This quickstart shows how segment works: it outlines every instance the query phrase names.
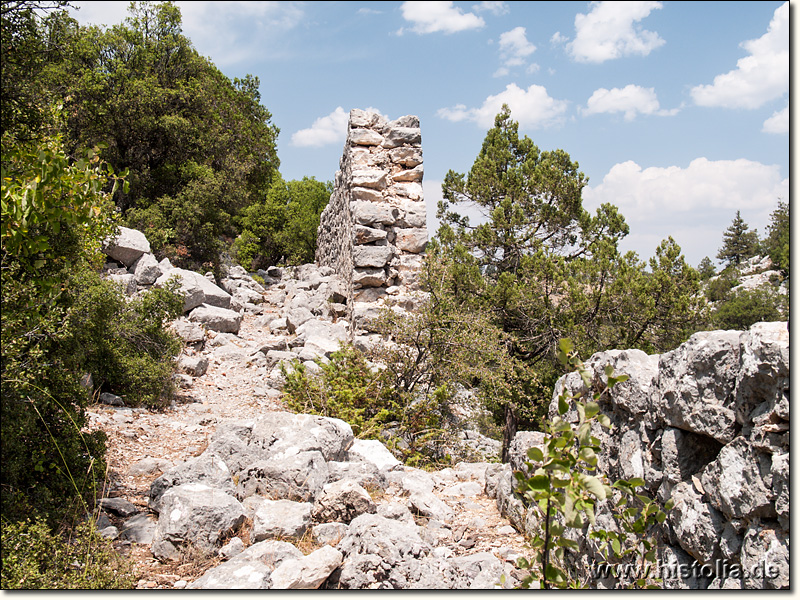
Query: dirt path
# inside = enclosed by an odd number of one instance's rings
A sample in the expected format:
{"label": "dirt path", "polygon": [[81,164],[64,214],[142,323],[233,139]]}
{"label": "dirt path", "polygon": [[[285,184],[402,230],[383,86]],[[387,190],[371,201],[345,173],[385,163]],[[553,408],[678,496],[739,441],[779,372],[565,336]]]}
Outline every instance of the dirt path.
{"label": "dirt path", "polygon": [[[150,484],[163,470],[203,453],[219,422],[226,420],[254,418],[267,411],[286,410],[280,399],[279,391],[270,387],[265,366],[241,360],[219,360],[208,354],[210,361],[206,374],[195,379],[191,388],[180,391],[172,407],[160,411],[93,406],[89,413],[91,427],[100,427],[108,436],[108,468],[106,496],[124,498],[146,514]],[[528,550],[521,535],[510,530],[508,521],[499,514],[494,500],[482,495],[457,499],[440,496],[456,511],[456,517],[441,531],[442,543],[453,556],[489,551],[511,564],[517,554],[528,555]],[[135,561],[139,589],[173,589],[193,580],[220,561],[219,557],[199,559],[181,564],[160,562],[153,558],[147,545],[118,541],[118,547]],[[257,349],[265,339],[274,337],[257,325],[258,317],[246,313],[234,344],[243,348]],[[395,487],[391,485],[384,495],[384,501],[404,501]],[[278,316],[278,306],[264,304],[265,314]],[[144,458],[155,466],[151,469],[142,469]],[[122,520],[111,519],[119,528]]]}

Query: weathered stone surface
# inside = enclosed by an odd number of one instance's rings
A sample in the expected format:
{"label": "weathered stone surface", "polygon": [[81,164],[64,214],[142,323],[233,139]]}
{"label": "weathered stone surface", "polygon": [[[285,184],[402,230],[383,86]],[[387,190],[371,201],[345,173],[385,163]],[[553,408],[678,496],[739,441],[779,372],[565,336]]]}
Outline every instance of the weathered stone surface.
{"label": "weathered stone surface", "polygon": [[178,485],[170,489],[160,499],[160,514],[151,549],[154,555],[161,560],[178,558],[188,545],[202,552],[211,553],[220,538],[244,523],[245,512],[241,504],[227,492],[199,483]]}
{"label": "weathered stone surface", "polygon": [[431,492],[419,491],[410,492],[408,503],[410,510],[414,513],[425,517],[438,519],[444,521],[450,521],[454,516],[454,511],[444,502]]}
{"label": "weathered stone surface", "polygon": [[135,276],[131,274],[111,274],[106,277],[121,288],[124,294],[130,296],[137,292],[137,284]]}
{"label": "weathered stone surface", "polygon": [[737,422],[747,426],[755,416],[761,415],[765,420],[770,419],[777,422],[789,419],[789,332],[786,322],[758,323],[741,335],[741,365],[738,373],[735,406]]}
{"label": "weathered stone surface", "polygon": [[428,240],[428,234],[427,229],[418,228],[416,229],[400,229],[396,231],[395,244],[400,250],[413,253],[421,253],[426,247]]}
{"label": "weathered stone surface", "polygon": [[205,340],[206,334],[205,329],[197,323],[191,322],[184,318],[179,318],[172,323],[172,328],[179,337],[187,344],[192,344],[202,342]]}
{"label": "weathered stone surface", "polygon": [[199,377],[205,374],[209,365],[209,361],[207,357],[200,355],[195,355],[191,356],[185,355],[181,355],[178,362],[178,368],[179,370],[195,377]]}
{"label": "weathered stone surface", "polygon": [[[358,484],[368,490],[385,490],[387,486],[387,480],[384,472],[373,463],[369,462],[351,462],[352,458],[347,461],[330,461],[327,463],[328,469],[328,484],[340,480],[350,480]],[[355,440],[354,444],[359,441]]]}
{"label": "weathered stone surface", "polygon": [[264,500],[261,505],[256,511],[253,518],[253,527],[250,538],[257,542],[270,539],[300,539],[311,525],[311,518],[312,504],[305,502],[295,502],[288,500]]}
{"label": "weathered stone surface", "polygon": [[140,512],[138,508],[129,501],[122,498],[102,498],[97,501],[97,505],[104,510],[111,513],[124,518],[130,517]]}
{"label": "weathered stone surface", "polygon": [[381,169],[359,169],[353,171],[351,175],[351,182],[354,187],[361,187],[381,190],[387,187],[387,173]]}
{"label": "weathered stone surface", "polygon": [[113,259],[124,264],[129,267],[141,256],[145,253],[151,253],[150,245],[143,233],[139,231],[125,227],[120,227],[118,236],[113,240],[102,250]]}
{"label": "weathered stone surface", "polygon": [[370,129],[356,128],[350,130],[349,134],[351,143],[359,145],[373,146],[381,144],[384,140],[383,136],[376,132]]}
{"label": "weathered stone surface", "polygon": [[353,274],[353,283],[358,286],[367,287],[378,287],[384,285],[388,279],[386,271],[384,268],[355,268]]}
{"label": "weathered stone surface", "polygon": [[343,460],[354,438],[351,426],[340,419],[284,412],[271,412],[262,416],[254,423],[248,445],[259,451],[264,458],[279,458],[292,456],[302,452],[319,451],[326,461],[333,460]]}
{"label": "weathered stone surface", "polygon": [[269,589],[270,575],[273,569],[265,564],[259,562],[238,560],[234,559],[207,570],[202,576],[187,586],[187,589],[212,590]]}
{"label": "weathered stone surface", "polygon": [[682,547],[693,556],[704,563],[710,563],[719,549],[719,540],[724,527],[723,517],[712,506],[702,501],[702,496],[696,493],[690,483],[683,482],[676,485],[672,491],[672,498],[675,503],[672,509],[668,514]]}
{"label": "weathered stone surface", "polygon": [[723,443],[731,442],[736,432],[735,413],[735,389],[739,366],[739,332],[731,331],[698,332],[676,350],[661,355],[659,362],[658,389],[652,402],[659,418],[665,424],[712,437]]}
{"label": "weathered stone surface", "polygon": [[525,463],[530,460],[527,455],[527,451],[531,448],[536,447],[542,449],[545,438],[544,433],[532,431],[520,431],[515,435],[509,448],[509,463],[512,469],[516,471],[526,471]]}
{"label": "weathered stone surface", "polygon": [[242,315],[235,311],[205,304],[201,304],[190,312],[188,317],[190,321],[199,323],[211,330],[224,333],[238,333],[241,325]]}
{"label": "weathered stone surface", "polygon": [[373,464],[379,469],[390,468],[402,463],[378,440],[373,440],[355,439],[349,450],[347,456],[349,461],[368,462]]}
{"label": "weathered stone surface", "polygon": [[343,523],[333,522],[329,523],[320,523],[312,527],[312,535],[315,541],[320,544],[337,545],[344,537],[347,533],[348,529],[347,525]]}
{"label": "weathered stone surface", "polygon": [[125,521],[120,530],[120,538],[128,540],[134,543],[147,545],[152,544],[157,526],[157,519],[150,515],[146,514],[138,514]]}
{"label": "weathered stone surface", "polygon": [[330,546],[323,547],[302,558],[285,561],[271,573],[270,589],[318,589],[337,567],[341,565],[343,557],[342,553]]}
{"label": "weathered stone surface", "polygon": [[741,552],[741,562],[743,573],[743,589],[786,589],[790,588],[789,535],[777,530],[752,524],[745,534]]}
{"label": "weathered stone surface", "polygon": [[387,235],[386,231],[382,229],[373,228],[360,225],[355,225],[353,229],[354,235],[354,241],[358,244],[365,244],[386,239]]}
{"label": "weathered stone surface", "polygon": [[179,485],[200,483],[232,493],[234,489],[231,474],[226,464],[215,454],[206,452],[201,455],[178,465],[170,469],[151,484],[149,496],[149,506],[158,513],[162,510],[162,497],[170,489]]}
{"label": "weathered stone surface", "polygon": [[355,268],[380,268],[386,266],[391,260],[393,256],[392,246],[386,246],[357,246],[353,248],[353,263]]}
{"label": "weathered stone surface", "polygon": [[254,494],[266,495],[272,497],[312,503],[321,492],[328,477],[327,465],[321,453],[316,450],[289,455],[283,455],[252,463],[240,473],[237,486],[237,495],[243,499]]}
{"label": "weathered stone surface", "polygon": [[365,513],[375,513],[376,505],[367,491],[357,483],[350,480],[342,480],[326,484],[314,503],[312,518],[318,522],[337,522],[348,523],[358,516]]}
{"label": "weathered stone surface", "polygon": [[158,262],[153,255],[148,252],[143,254],[135,261],[131,267],[131,271],[135,278],[137,284],[142,285],[151,285],[163,274]]}
{"label": "weathered stone surface", "polygon": [[204,304],[225,309],[230,308],[231,295],[211,281],[198,273],[184,269],[174,268],[163,273],[156,281],[154,286],[163,287],[174,278],[180,283],[179,291],[184,297],[184,313]]}
{"label": "weathered stone surface", "polygon": [[704,490],[713,506],[733,518],[741,518],[753,516],[775,516],[775,507],[773,503],[771,490],[766,482],[771,470],[771,459],[766,455],[753,449],[750,443],[742,437],[738,437],[731,443],[722,448],[717,458],[706,467],[700,478]]}

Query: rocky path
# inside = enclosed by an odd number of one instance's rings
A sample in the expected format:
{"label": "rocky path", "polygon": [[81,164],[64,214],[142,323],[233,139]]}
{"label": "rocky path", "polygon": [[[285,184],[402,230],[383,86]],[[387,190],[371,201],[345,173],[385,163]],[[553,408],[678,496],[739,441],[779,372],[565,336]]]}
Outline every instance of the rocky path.
{"label": "rocky path", "polygon": [[[230,420],[253,419],[271,411],[285,410],[280,398],[280,392],[268,377],[271,368],[256,351],[274,337],[263,324],[279,316],[280,307],[268,302],[262,305],[262,316],[245,313],[238,335],[216,334],[198,354],[209,358],[208,368],[202,376],[194,378],[191,386],[180,390],[171,407],[158,411],[94,405],[90,412],[90,426],[103,429],[108,436],[108,465],[106,497],[129,501],[126,509],[109,504],[99,523],[99,529],[112,524],[121,532],[133,514],[154,529],[156,516],[148,507],[149,488],[156,478],[171,467],[202,454],[219,424]],[[530,554],[523,537],[499,514],[495,500],[485,495],[481,467],[444,470],[430,473],[435,486],[432,492],[453,511],[453,516],[440,520],[416,516],[425,540],[433,546],[437,557],[446,559],[489,552],[503,562],[508,575],[514,574],[513,562],[517,556]],[[150,550],[148,533],[132,540],[123,535],[115,541],[118,547],[135,560],[140,589],[172,589],[185,587],[209,569],[223,561],[220,556],[200,557],[190,560],[161,562],[154,558]],[[394,478],[386,490],[378,493],[375,498],[377,504],[407,503],[407,492],[398,478]],[[306,554],[318,546],[306,540],[297,546]],[[246,526],[238,534],[248,545],[248,531]],[[455,493],[458,484],[472,484]]]}

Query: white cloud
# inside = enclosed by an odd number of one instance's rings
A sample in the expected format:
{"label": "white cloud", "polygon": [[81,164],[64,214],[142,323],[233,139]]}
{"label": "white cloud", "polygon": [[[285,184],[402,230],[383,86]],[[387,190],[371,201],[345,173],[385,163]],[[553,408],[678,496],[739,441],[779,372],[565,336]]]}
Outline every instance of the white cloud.
{"label": "white cloud", "polygon": [[788,197],[788,179],[781,179],[779,165],[767,165],[746,159],[710,161],[703,156],[692,161],[686,169],[677,166],[643,168],[633,161],[628,161],[614,165],[600,184],[584,190],[584,198],[598,205],[603,202],[610,202],[618,206],[626,217],[633,220],[662,219],[666,213],[673,214],[708,209],[742,210],[772,208],[776,203],[779,196]]}
{"label": "white cloud", "polygon": [[626,121],[632,121],[638,113],[648,115],[670,116],[676,114],[679,110],[661,110],[654,88],[645,88],[631,84],[621,88],[614,88],[610,90],[605,88],[598,88],[587,101],[587,107],[581,111],[585,115],[622,112]]}
{"label": "white cloud", "polygon": [[274,57],[285,51],[278,39],[296,27],[306,18],[301,3],[272,1],[266,2],[232,1],[224,2],[195,1],[182,1],[175,2],[182,12],[184,33],[191,39],[198,52],[205,56],[210,56],[216,65],[223,68],[243,61],[256,59],[268,54]]}
{"label": "white cloud", "polygon": [[563,36],[560,32],[556,31],[553,35],[550,40],[551,44],[555,46],[565,44],[569,41],[569,37]]}
{"label": "white cloud", "polygon": [[510,10],[506,2],[502,1],[484,1],[474,5],[471,7],[477,12],[490,12],[496,16],[507,14]]}
{"label": "white cloud", "polygon": [[[413,23],[412,31],[419,34],[442,32],[448,34],[473,29],[480,29],[486,24],[482,18],[472,13],[464,13],[459,7],[454,7],[452,1],[407,1],[402,4],[401,8],[404,19]],[[401,34],[405,31],[401,29],[397,34]]]}
{"label": "white cloud", "polygon": [[557,122],[567,109],[567,101],[551,98],[544,87],[533,84],[525,91],[513,83],[507,86],[505,90],[496,95],[487,97],[481,107],[468,109],[465,105],[461,104],[450,108],[443,108],[436,112],[439,117],[455,122],[465,121],[473,121],[483,128],[489,128],[493,126],[495,117],[501,110],[503,104],[508,104],[511,110],[512,118],[518,121],[521,128],[534,128],[546,126]]}
{"label": "white cloud", "polygon": [[789,133],[790,120],[789,119],[789,106],[787,102],[786,106],[783,110],[777,111],[768,119],[764,122],[762,131],[766,133],[771,133],[778,134]]}
{"label": "white cloud", "polygon": [[326,116],[316,119],[310,128],[303,129],[296,132],[292,135],[292,145],[299,147],[320,147],[337,143],[342,143],[346,139],[349,114],[340,105],[333,112]]}
{"label": "white cloud", "polygon": [[[347,136],[349,117],[349,113],[340,106],[328,115],[316,119],[310,128],[302,129],[292,134],[291,142],[294,147],[319,147],[344,142]],[[381,114],[380,110],[369,106],[365,111]]]}
{"label": "white cloud", "polygon": [[789,2],[787,1],[775,11],[766,33],[760,38],[743,42],[741,46],[750,54],[738,60],[736,69],[716,76],[713,84],[696,86],[690,91],[695,103],[702,106],[752,109],[757,108],[789,91]]}
{"label": "white cloud", "polygon": [[636,251],[643,257],[652,255],[658,243],[670,235],[680,244],[690,264],[697,265],[704,255],[714,258],[722,242],[722,235],[739,209],[751,228],[758,228],[760,234],[769,221],[769,215],[776,206],[779,197],[789,198],[789,178],[781,179],[779,166],[765,164],[745,159],[712,161],[703,157],[693,160],[685,169],[677,166],[643,168],[631,160],[613,166],[598,185],[584,188],[583,197],[587,210],[592,210],[605,202],[617,205],[631,227],[631,233],[623,242],[622,249]]}
{"label": "white cloud", "polygon": [[501,58],[506,66],[520,66],[525,64],[526,58],[536,51],[536,46],[528,41],[526,35],[526,29],[520,26],[501,34],[499,40],[499,50]]}
{"label": "white cloud", "polygon": [[70,15],[83,25],[91,24],[111,26],[122,22],[128,15],[128,10],[129,2],[125,1],[115,1],[97,2],[78,1],[69,3],[79,10],[70,10]]}
{"label": "white cloud", "polygon": [[502,77],[504,77],[510,74],[510,70],[506,67],[500,67],[493,73],[493,77],[497,78]]}
{"label": "white cloud", "polygon": [[592,9],[588,14],[577,14],[575,18],[576,38],[567,45],[567,50],[574,60],[581,62],[599,63],[629,55],[640,55],[645,56],[666,42],[656,33],[642,29],[637,23],[648,16],[652,10],[662,8],[661,2],[650,1],[620,2],[607,1],[591,3]]}

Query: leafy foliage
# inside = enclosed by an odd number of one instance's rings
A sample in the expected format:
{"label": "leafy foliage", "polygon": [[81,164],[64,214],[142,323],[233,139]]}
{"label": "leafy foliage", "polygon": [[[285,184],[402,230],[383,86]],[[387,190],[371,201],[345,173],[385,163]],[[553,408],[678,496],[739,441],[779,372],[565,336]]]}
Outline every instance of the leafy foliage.
{"label": "leafy foliage", "polygon": [[[696,271],[686,264],[679,247],[671,238],[662,242],[649,264],[641,261],[635,253],[620,254],[617,244],[630,230],[615,206],[605,204],[592,216],[582,206],[581,191],[588,181],[564,150],[541,152],[528,137],[522,137],[506,106],[496,118],[467,177],[450,171],[443,182],[443,198],[438,214],[442,222],[437,238],[428,248],[428,254],[448,272],[438,279],[445,293],[452,294],[460,307],[483,313],[492,324],[511,336],[507,354],[524,362],[535,371],[541,391],[550,388],[562,371],[555,357],[558,341],[569,335],[581,352],[589,354],[603,349],[636,347],[649,352],[666,352],[681,343],[704,321],[704,299],[698,294],[700,283]],[[502,417],[506,425],[505,448],[509,443],[525,404],[507,400]],[[453,209],[464,202],[478,208],[484,220],[475,225]]]}
{"label": "leafy foliage", "polygon": [[712,323],[715,328],[724,329],[747,330],[753,323],[768,321],[778,321],[788,317],[788,297],[768,288],[762,287],[750,290],[743,289],[735,291],[724,299],[716,308],[712,316]]}
{"label": "leafy foliage", "polygon": [[116,552],[110,542],[99,535],[90,521],[79,526],[68,535],[53,532],[43,520],[26,520],[18,523],[3,523],[2,534],[2,589],[130,589],[134,588],[135,578],[131,563]]}
{"label": "leafy foliage", "polygon": [[300,181],[294,180],[286,182],[278,175],[266,195],[264,202],[256,202],[244,209],[239,219],[242,232],[234,244],[238,261],[252,270],[256,270],[281,263],[289,265],[302,264],[314,261],[320,215],[327,203],[333,190],[332,182],[323,183],[307,177]]}
{"label": "leafy foliage", "polygon": [[[652,499],[635,491],[646,482],[640,479],[620,480],[609,486],[606,476],[597,472],[600,441],[591,433],[594,423],[610,429],[611,423],[608,417],[600,412],[599,399],[618,383],[627,380],[627,375],[615,376],[609,365],[606,369],[607,384],[605,389],[594,392],[587,401],[581,401],[589,391],[572,395],[565,389],[558,399],[558,415],[550,424],[542,447],[528,449],[527,473],[516,471],[517,490],[529,505],[535,507],[539,515],[540,531],[534,534],[531,543],[535,556],[532,563],[520,558],[519,567],[533,571],[522,583],[527,588],[536,579],[544,589],[580,586],[580,581],[570,574],[566,554],[580,549],[579,543],[566,534],[567,529],[582,530],[591,525],[591,538],[599,541],[599,550],[609,565],[639,559],[643,568],[632,587],[656,587],[657,578],[649,576],[646,565],[655,562],[656,543],[646,535],[655,524],[664,522],[666,515]],[[569,340],[565,339],[559,343],[558,357],[562,363],[580,374],[588,391],[593,386],[590,375],[577,356]],[[611,499],[616,491],[618,496],[613,514],[618,526],[607,530],[597,527],[596,514],[600,503]],[[573,404],[578,418],[574,425],[566,416]]]}
{"label": "leafy foliage", "polygon": [[194,267],[217,262],[224,240],[236,237],[235,217],[245,208],[263,196],[279,166],[276,150],[277,127],[270,123],[271,113],[260,104],[259,79],[249,76],[231,81],[205,58],[199,55],[181,31],[181,11],[171,3],[132,2],[126,23],[109,28],[81,27],[63,10],[46,19],[43,34],[64,50],[37,75],[54,96],[63,99],[67,116],[66,130],[72,147],[92,146],[103,141],[108,144],[106,159],[118,169],[129,169],[130,188],[113,194],[127,224],[144,231],[158,255],[167,256],[178,266]]}
{"label": "leafy foliage", "polygon": [[3,155],[2,318],[2,465],[3,517],[14,519],[39,511],[56,521],[72,511],[92,506],[96,479],[103,476],[104,435],[82,432],[86,423],[84,409],[90,398],[80,384],[82,374],[89,372],[107,389],[127,395],[130,402],[161,403],[170,383],[172,356],[178,352],[178,342],[162,328],[166,319],[174,318],[182,307],[182,300],[168,290],[159,290],[129,302],[111,282],[101,280],[97,272],[102,241],[114,228],[108,192],[102,192],[109,179],[103,161],[91,153],[89,159],[69,160],[57,139],[46,139],[40,149],[18,145]]}

